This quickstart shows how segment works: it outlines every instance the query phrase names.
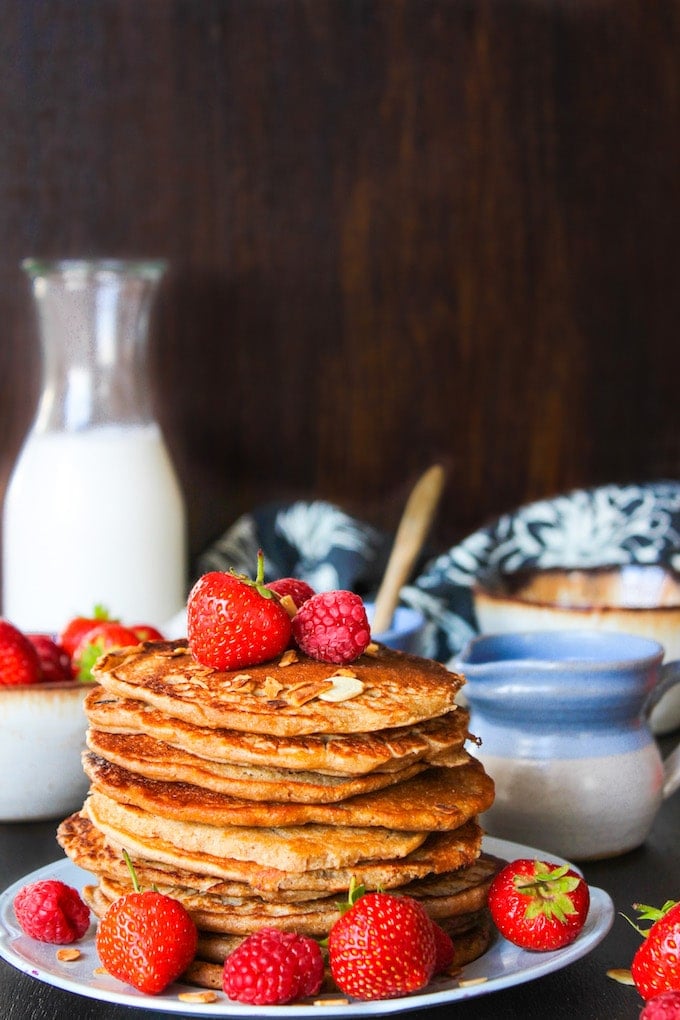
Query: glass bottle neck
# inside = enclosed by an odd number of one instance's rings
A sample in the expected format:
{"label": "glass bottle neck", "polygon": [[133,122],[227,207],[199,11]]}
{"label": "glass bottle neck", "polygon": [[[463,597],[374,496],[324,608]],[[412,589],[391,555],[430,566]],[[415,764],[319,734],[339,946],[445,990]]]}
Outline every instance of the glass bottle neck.
{"label": "glass bottle neck", "polygon": [[98,260],[62,260],[50,262],[26,260],[23,265],[31,280],[36,305],[43,360],[43,387],[33,431],[76,431],[106,425],[144,425],[154,421],[147,366],[148,330],[151,307],[166,264],[159,261]]}

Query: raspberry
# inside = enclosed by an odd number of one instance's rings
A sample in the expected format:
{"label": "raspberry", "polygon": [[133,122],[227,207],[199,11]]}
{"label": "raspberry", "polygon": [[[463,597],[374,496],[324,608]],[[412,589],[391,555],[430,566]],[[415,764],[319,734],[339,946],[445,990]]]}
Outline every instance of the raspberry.
{"label": "raspberry", "polygon": [[274,591],[282,598],[287,595],[290,596],[298,609],[302,606],[302,604],[315,594],[315,590],[306,582],[302,580],[293,578],[282,578],[269,583],[265,586]]}
{"label": "raspberry", "polygon": [[298,611],[292,622],[293,636],[300,649],[312,658],[337,664],[348,663],[359,657],[370,642],[370,629],[362,599],[350,591],[338,590],[318,594],[308,599]]}
{"label": "raspberry", "polygon": [[451,937],[436,923],[432,921],[432,926],[435,942],[436,957],[435,962],[434,974],[438,974],[447,970],[451,965],[454,958],[454,946]]}
{"label": "raspberry", "polygon": [[678,1020],[680,1017],[680,990],[673,990],[664,992],[647,1001],[640,1015],[640,1020]]}
{"label": "raspberry", "polygon": [[89,909],[79,896],[77,890],[58,880],[46,879],[26,885],[17,894],[13,903],[15,915],[22,930],[32,938],[44,942],[64,945],[80,939],[88,930],[90,922],[90,914]]}
{"label": "raspberry", "polygon": [[233,1000],[258,1005],[284,1004],[318,993],[325,972],[320,946],[311,938],[270,928],[263,928],[246,938],[225,960],[223,972],[223,990]]}

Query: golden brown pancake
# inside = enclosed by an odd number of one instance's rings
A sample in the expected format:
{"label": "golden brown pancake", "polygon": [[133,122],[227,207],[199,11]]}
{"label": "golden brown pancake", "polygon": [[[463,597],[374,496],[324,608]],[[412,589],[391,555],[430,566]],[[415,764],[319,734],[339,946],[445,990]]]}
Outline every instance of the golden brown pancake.
{"label": "golden brown pancake", "polygon": [[[364,654],[349,666],[340,668],[306,657],[301,653],[236,671],[218,671],[197,663],[184,641],[144,643],[140,648],[114,650],[104,655],[92,670],[96,680],[107,690],[126,698],[141,700],[173,716],[198,726],[218,727],[285,736],[298,736],[314,733],[361,733],[393,727],[411,725],[455,710],[455,697],[465,678],[447,670],[442,664],[376,645],[376,654]],[[348,673],[359,683],[357,692],[336,701],[338,690],[346,685]]]}
{"label": "golden brown pancake", "polygon": [[[372,772],[362,776],[341,777],[262,766],[243,766],[203,759],[142,734],[114,734],[90,729],[87,734],[87,745],[96,756],[147,779],[161,781],[185,783],[221,794],[253,801],[288,801],[319,804],[337,802],[359,794],[372,792],[412,777],[427,768],[426,762],[416,762],[397,772]],[[458,753],[461,764],[470,758],[462,748]]]}
{"label": "golden brown pancake", "polygon": [[[313,936],[325,936],[341,915],[341,908],[336,897],[329,897],[309,902],[285,903],[267,903],[253,898],[239,902],[211,897],[179,887],[158,887],[159,892],[176,899],[183,904],[199,929],[205,932],[233,935],[245,935],[260,928],[268,926]],[[437,900],[432,898],[423,904],[433,918],[447,921],[447,926],[459,931],[469,927],[479,919],[477,914],[485,907],[488,884],[470,889],[456,902],[455,898]],[[99,883],[99,894],[110,903],[133,890],[132,884],[113,880],[103,877]]]}
{"label": "golden brown pancake", "polygon": [[217,826],[287,827],[314,824],[336,827],[379,827],[400,831],[438,831],[455,829],[490,806],[493,801],[494,785],[478,760],[472,759],[455,769],[434,768],[396,785],[336,803],[322,804],[245,800],[180,782],[165,783],[136,775],[89,752],[83,752],[83,763],[93,789],[122,804],[136,806],[149,813],[180,822]]}
{"label": "golden brown pancake", "polygon": [[430,764],[455,765],[459,763],[459,753],[468,735],[469,712],[461,708],[412,726],[391,728],[367,733],[339,734],[310,734],[298,737],[250,733],[222,727],[197,726],[172,716],[142,701],[125,699],[97,685],[85,698],[84,708],[91,725],[96,731],[117,734],[143,734],[205,759],[245,766],[269,766],[341,776],[362,775],[375,771],[399,770],[417,761],[424,761]]}
{"label": "golden brown pancake", "polygon": [[202,850],[190,851],[156,837],[146,838],[126,830],[120,825],[116,828],[100,822],[95,827],[89,815],[90,799],[84,810],[62,822],[58,830],[59,843],[74,863],[95,874],[99,872],[98,860],[104,861],[107,874],[118,865],[114,875],[121,876],[122,848],[128,850],[136,870],[147,878],[159,869],[162,874],[191,875],[194,884],[200,875],[213,882],[239,883],[262,897],[292,891],[303,891],[309,899],[313,893],[327,894],[346,891],[352,879],[368,888],[396,888],[416,879],[472,865],[480,855],[482,832],[475,820],[457,830],[429,835],[423,843],[404,857],[361,862],[349,867],[312,869],[305,872],[286,871],[279,867],[263,867],[252,861],[243,861],[216,856]]}
{"label": "golden brown pancake", "polygon": [[353,867],[363,861],[403,857],[422,844],[428,835],[424,832],[397,832],[380,827],[338,826],[319,824],[304,824],[284,827],[218,826],[197,821],[184,821],[162,817],[128,804],[122,804],[95,790],[90,795],[86,804],[87,815],[103,832],[122,836],[122,843],[133,834],[147,840],[167,842],[191,853],[204,854],[289,871],[305,872],[312,869]]}

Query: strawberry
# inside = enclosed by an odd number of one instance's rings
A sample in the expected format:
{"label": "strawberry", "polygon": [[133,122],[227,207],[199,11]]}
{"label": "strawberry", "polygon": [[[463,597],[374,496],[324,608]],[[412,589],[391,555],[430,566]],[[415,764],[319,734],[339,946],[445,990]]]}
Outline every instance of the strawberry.
{"label": "strawberry", "polygon": [[659,909],[639,904],[634,904],[640,915],[640,919],[652,921],[651,925],[646,931],[634,925],[644,936],[644,941],[635,953],[631,966],[631,973],[638,992],[646,1001],[666,991],[680,991],[680,902],[668,901]]}
{"label": "strawberry", "polygon": [[421,904],[411,897],[380,892],[366,893],[359,887],[350,889],[349,906],[331,928],[328,938],[329,964],[333,980],[345,994],[361,1000],[387,999],[409,994],[426,986],[434,973],[437,955],[433,924]]}
{"label": "strawberry", "polygon": [[104,621],[84,633],[74,651],[72,659],[74,672],[81,682],[90,682],[92,678],[92,667],[100,656],[110,649],[137,645],[140,641],[134,631],[114,621]]}
{"label": "strawberry", "polygon": [[311,657],[321,661],[339,664],[349,663],[361,655],[371,640],[370,628],[362,599],[351,591],[338,590],[316,594],[306,600],[293,618],[292,626],[293,636],[300,649]]}
{"label": "strawberry", "polygon": [[40,682],[65,682],[73,679],[71,659],[67,651],[48,634],[26,634],[38,653],[40,671]]}
{"label": "strawberry", "polygon": [[226,959],[223,970],[223,990],[233,1000],[258,1005],[279,1005],[289,1003],[318,993],[322,983],[324,972],[323,957],[318,943],[313,938],[270,928],[263,928],[246,938]]}
{"label": "strawberry", "polygon": [[130,626],[130,628],[136,635],[139,642],[146,641],[164,641],[164,635],[154,626],[147,624],[135,624]]}
{"label": "strawberry", "polygon": [[435,943],[436,954],[433,974],[439,974],[448,970],[454,959],[455,951],[453,941],[446,931],[433,921],[432,926]]}
{"label": "strawberry", "polygon": [[574,941],[585,923],[590,903],[589,887],[581,875],[564,865],[522,858],[509,863],[495,877],[489,889],[488,904],[494,923],[503,936],[514,944],[528,950],[543,951],[556,950]]}
{"label": "strawberry", "polygon": [[183,973],[195,957],[198,939],[197,927],[183,904],[171,897],[153,890],[141,891],[129,858],[125,853],[125,858],[133,879],[133,891],[125,894],[113,901],[100,921],[95,938],[96,948],[102,964],[109,974],[146,994],[159,994]]}
{"label": "strawberry", "polygon": [[104,606],[97,604],[90,616],[78,616],[71,619],[66,625],[58,637],[58,642],[71,657],[87,631],[93,629],[97,624],[111,620],[108,610]]}
{"label": "strawberry", "polygon": [[264,585],[264,562],[261,552],[258,557],[257,576],[254,582],[242,575],[216,571],[205,574],[196,582],[189,595],[187,607],[187,630],[189,646],[194,657],[204,665],[221,670],[236,669],[264,662],[281,654],[289,645],[291,634],[291,620],[286,610],[279,602],[272,591]]}
{"label": "strawberry", "polygon": [[38,654],[34,646],[25,634],[6,620],[0,620],[0,686],[16,686],[32,684],[38,682],[40,678],[40,664]]}
{"label": "strawberry", "polygon": [[289,596],[292,600],[297,609],[308,599],[316,594],[314,589],[305,581],[298,579],[287,577],[272,581],[265,586],[274,592],[281,598]]}
{"label": "strawberry", "polygon": [[47,943],[64,945],[78,940],[87,932],[90,922],[90,911],[75,889],[56,879],[43,879],[22,887],[14,899],[13,906],[16,918],[21,928],[29,937]]}

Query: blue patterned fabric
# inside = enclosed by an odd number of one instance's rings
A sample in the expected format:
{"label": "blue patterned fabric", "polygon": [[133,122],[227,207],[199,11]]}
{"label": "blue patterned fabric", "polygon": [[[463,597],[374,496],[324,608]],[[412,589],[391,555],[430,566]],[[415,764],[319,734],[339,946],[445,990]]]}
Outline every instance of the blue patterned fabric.
{"label": "blue patterned fabric", "polygon": [[[538,501],[501,516],[434,558],[425,553],[400,597],[403,604],[421,610],[427,622],[418,651],[446,663],[452,660],[477,630],[472,601],[472,587],[476,579],[493,571],[509,573],[530,568],[578,568],[636,563],[662,563],[680,571],[680,483],[662,482],[645,484],[578,489],[552,499]],[[318,591],[342,588],[353,590],[367,598],[375,594],[394,538],[346,514],[340,507],[320,501],[265,505],[238,519],[199,559],[197,572],[228,568],[253,576],[258,550],[264,550],[267,580],[289,575],[304,579]]]}

